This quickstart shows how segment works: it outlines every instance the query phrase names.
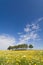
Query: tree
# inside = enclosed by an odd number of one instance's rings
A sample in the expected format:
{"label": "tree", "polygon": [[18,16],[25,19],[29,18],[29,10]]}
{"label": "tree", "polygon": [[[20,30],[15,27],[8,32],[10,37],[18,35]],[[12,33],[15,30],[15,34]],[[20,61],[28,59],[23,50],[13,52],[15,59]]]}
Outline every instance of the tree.
{"label": "tree", "polygon": [[29,48],[32,49],[33,47],[32,43],[31,45],[30,43]]}
{"label": "tree", "polygon": [[9,45],[8,50],[25,50],[29,47],[28,46],[27,44],[18,44],[20,45],[10,46]]}
{"label": "tree", "polygon": [[11,50],[13,48],[10,46],[6,49]]}
{"label": "tree", "polygon": [[19,46],[18,44],[18,49],[26,50],[28,47],[28,45],[26,44],[20,44]]}

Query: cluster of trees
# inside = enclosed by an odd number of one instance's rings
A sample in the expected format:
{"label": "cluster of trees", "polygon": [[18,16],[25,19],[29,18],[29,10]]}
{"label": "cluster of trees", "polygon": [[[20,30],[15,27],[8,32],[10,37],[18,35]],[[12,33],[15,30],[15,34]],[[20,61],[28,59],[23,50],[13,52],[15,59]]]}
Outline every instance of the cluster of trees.
{"label": "cluster of trees", "polygon": [[30,45],[24,44],[18,44],[20,45],[10,46],[9,45],[8,50],[27,50],[28,48],[32,49],[33,47],[33,45],[31,43]]}

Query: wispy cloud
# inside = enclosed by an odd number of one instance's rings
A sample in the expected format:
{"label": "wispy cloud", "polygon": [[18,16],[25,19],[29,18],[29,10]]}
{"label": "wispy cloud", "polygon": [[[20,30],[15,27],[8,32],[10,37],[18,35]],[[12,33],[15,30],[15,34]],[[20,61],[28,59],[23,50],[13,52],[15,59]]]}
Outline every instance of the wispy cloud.
{"label": "wispy cloud", "polygon": [[33,41],[38,40],[39,39],[39,35],[36,33],[34,32],[36,31],[33,31],[29,33],[24,34],[26,35],[21,35],[19,39],[19,41],[20,45],[22,43],[26,43],[32,40]]}
{"label": "wispy cloud", "polygon": [[23,33],[18,32],[18,35],[21,35]]}
{"label": "wispy cloud", "polygon": [[3,34],[1,35],[0,36],[0,49],[7,49],[8,47],[9,46],[14,45],[14,44],[16,41],[14,37],[4,34]]}
{"label": "wispy cloud", "polygon": [[32,24],[32,29],[34,30],[38,30],[40,28],[39,25],[40,24]]}
{"label": "wispy cloud", "polygon": [[37,24],[41,22],[43,19],[43,17],[42,17],[38,19],[37,19],[35,23]]}
{"label": "wispy cloud", "polygon": [[[38,33],[38,32],[40,28],[39,24],[38,23],[36,24],[37,23],[33,23],[31,24],[27,24],[24,28],[24,30],[25,34],[21,34],[19,40],[19,44],[24,43],[25,43],[32,40],[33,41],[39,40],[40,38],[39,34]],[[37,22],[42,20],[43,18],[41,18],[37,20]]]}
{"label": "wispy cloud", "polygon": [[26,27],[24,29],[25,32],[30,32],[31,30],[30,26],[28,25],[26,25]]}

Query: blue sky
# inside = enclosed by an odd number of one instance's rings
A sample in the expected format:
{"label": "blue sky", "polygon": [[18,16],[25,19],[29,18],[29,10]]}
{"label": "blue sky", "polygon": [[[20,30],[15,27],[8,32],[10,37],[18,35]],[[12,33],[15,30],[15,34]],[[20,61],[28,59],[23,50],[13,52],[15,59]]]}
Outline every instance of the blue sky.
{"label": "blue sky", "polygon": [[30,44],[31,42],[33,44],[35,49],[37,48],[38,49],[43,49],[43,0],[0,0],[0,49],[5,49],[10,45],[12,45],[24,43]]}

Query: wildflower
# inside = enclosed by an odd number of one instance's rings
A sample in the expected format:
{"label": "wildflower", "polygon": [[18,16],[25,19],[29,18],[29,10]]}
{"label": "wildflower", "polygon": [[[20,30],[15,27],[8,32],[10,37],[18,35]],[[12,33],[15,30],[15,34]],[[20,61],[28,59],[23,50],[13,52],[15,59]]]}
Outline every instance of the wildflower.
{"label": "wildflower", "polygon": [[24,58],[27,56],[24,56],[26,55],[22,56]]}

